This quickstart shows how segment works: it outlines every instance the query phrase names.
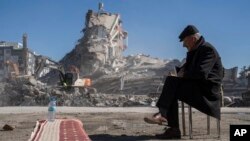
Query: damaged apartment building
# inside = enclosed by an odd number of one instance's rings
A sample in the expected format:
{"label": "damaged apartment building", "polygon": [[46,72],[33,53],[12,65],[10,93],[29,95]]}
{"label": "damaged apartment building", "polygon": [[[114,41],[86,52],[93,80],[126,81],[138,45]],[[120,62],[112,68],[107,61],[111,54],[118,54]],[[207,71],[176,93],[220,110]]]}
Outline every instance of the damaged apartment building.
{"label": "damaged apartment building", "polygon": [[128,33],[123,29],[122,25],[121,16],[117,14],[110,13],[105,11],[101,2],[99,5],[99,9],[96,13],[92,10],[88,10],[85,19],[85,28],[81,31],[85,34],[80,40],[79,38],[78,43],[75,48],[62,59],[61,63],[66,65],[73,65],[77,66],[80,70],[82,74],[89,74],[94,72],[99,69],[99,67],[106,65],[111,66],[115,59],[121,59],[123,55],[122,56],[123,51],[127,48],[128,41],[127,36],[128,38]]}
{"label": "damaged apartment building", "polygon": [[250,87],[250,73],[248,71],[241,73],[243,74],[239,77],[237,77],[238,71],[238,67],[232,67],[234,68],[226,69],[225,68],[225,72],[223,80],[224,95],[227,96],[241,96],[241,94],[247,91]]}
{"label": "damaged apartment building", "polygon": [[[22,43],[16,42],[0,41],[0,80],[3,80],[7,78],[21,77],[24,76],[31,76],[35,74],[36,73],[36,69],[38,65],[39,58],[41,58],[41,55],[38,55],[30,49],[28,48],[27,43],[27,34],[23,34],[23,41]],[[43,69],[45,70],[38,75],[41,76],[49,72],[49,70],[47,69]],[[53,63],[48,58],[47,61]]]}

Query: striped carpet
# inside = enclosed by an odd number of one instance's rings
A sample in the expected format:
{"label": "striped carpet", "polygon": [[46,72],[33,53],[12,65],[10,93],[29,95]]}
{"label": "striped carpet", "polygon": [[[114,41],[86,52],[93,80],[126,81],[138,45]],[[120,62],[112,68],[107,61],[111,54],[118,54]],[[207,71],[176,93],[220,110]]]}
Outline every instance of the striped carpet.
{"label": "striped carpet", "polygon": [[76,119],[57,119],[53,122],[49,122],[46,120],[37,121],[36,126],[30,137],[29,141],[91,141],[87,134],[83,128],[83,125],[81,121]]}

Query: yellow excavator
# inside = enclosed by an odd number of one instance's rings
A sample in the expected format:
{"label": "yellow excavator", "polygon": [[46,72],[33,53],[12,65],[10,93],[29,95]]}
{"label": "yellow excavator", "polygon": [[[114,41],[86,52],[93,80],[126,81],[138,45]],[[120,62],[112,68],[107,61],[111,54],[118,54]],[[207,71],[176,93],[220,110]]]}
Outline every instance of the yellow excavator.
{"label": "yellow excavator", "polygon": [[13,79],[18,77],[19,75],[19,69],[17,64],[10,60],[6,60],[8,61],[5,61],[5,65],[7,65],[8,73],[8,78]]}

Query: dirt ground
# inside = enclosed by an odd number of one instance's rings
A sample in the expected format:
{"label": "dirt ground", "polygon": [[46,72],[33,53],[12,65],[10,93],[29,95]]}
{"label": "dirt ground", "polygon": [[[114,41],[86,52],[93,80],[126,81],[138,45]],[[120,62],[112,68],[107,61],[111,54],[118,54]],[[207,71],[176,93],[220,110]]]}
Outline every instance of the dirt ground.
{"label": "dirt ground", "polygon": [[[143,117],[152,114],[150,113],[142,113],[128,112],[130,113],[119,112],[111,113],[113,112],[91,113],[82,113],[57,113],[57,118],[76,118],[81,120],[84,124],[84,128],[88,134],[92,141],[157,141],[157,139],[154,139],[154,135],[158,133],[162,133],[164,130],[164,126],[154,125],[148,124],[143,121]],[[16,114],[4,113],[0,113],[0,141],[27,141],[29,138],[35,126],[36,120],[46,119],[46,113],[26,113],[24,114],[20,113]],[[217,135],[216,120],[211,117],[211,135],[206,135],[207,131],[206,129],[207,117],[203,114],[199,112],[193,112],[193,140],[218,140]],[[229,140],[229,124],[250,124],[250,115],[246,113],[222,113],[221,128],[221,140]],[[2,128],[4,124],[12,125],[16,127],[13,131],[3,131]],[[189,140],[189,136],[182,136],[182,140]],[[186,130],[188,134],[188,121],[186,121]],[[182,127],[182,124],[180,120],[180,127]]]}

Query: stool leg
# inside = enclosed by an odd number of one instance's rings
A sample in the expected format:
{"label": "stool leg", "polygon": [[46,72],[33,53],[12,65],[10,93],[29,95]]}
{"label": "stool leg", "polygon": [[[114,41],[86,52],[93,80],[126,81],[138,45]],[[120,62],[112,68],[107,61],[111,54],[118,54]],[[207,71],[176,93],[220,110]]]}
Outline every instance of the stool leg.
{"label": "stool leg", "polygon": [[207,133],[209,136],[210,132],[210,116],[207,116]]}
{"label": "stool leg", "polygon": [[192,110],[190,105],[189,107],[189,131],[190,139],[194,138],[193,137],[192,132]]}
{"label": "stool leg", "polygon": [[217,119],[217,129],[218,137],[220,140],[220,121],[221,120]]}
{"label": "stool leg", "polygon": [[185,121],[185,115],[184,102],[181,102],[182,112],[182,123],[183,131],[183,135],[186,136],[186,132]]}

